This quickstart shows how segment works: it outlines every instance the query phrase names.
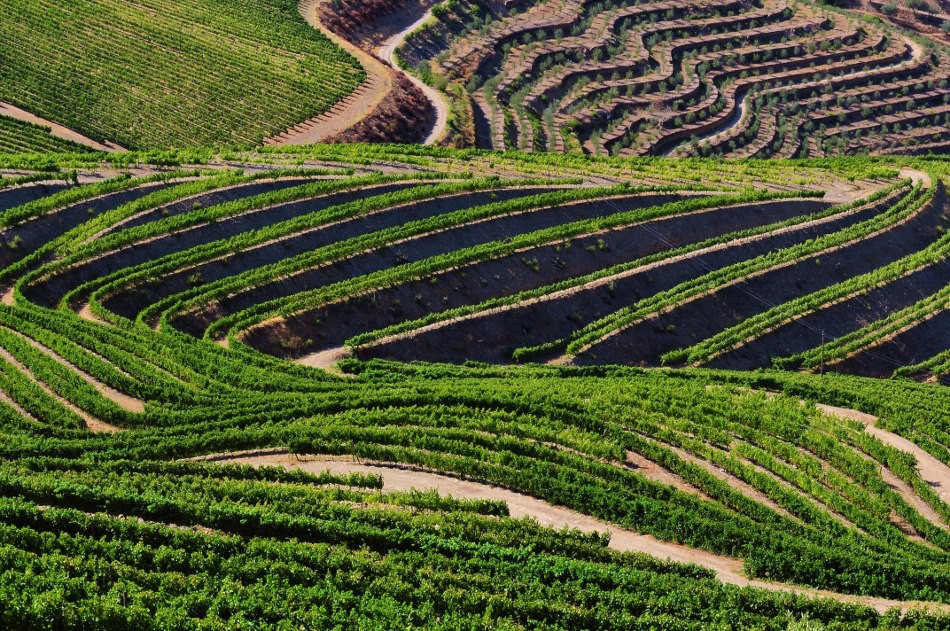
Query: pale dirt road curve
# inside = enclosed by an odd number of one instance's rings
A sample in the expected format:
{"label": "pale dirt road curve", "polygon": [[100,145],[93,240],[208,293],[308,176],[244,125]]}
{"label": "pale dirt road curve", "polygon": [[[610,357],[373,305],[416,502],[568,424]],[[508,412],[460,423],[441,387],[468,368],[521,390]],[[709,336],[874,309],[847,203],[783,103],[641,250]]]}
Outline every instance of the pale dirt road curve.
{"label": "pale dirt road curve", "polygon": [[457,498],[498,500],[506,502],[513,518],[530,517],[542,525],[554,528],[575,528],[584,532],[606,532],[610,534],[609,547],[617,551],[640,552],[678,562],[698,564],[714,571],[719,581],[738,586],[747,586],[823,598],[871,607],[880,612],[890,609],[929,609],[933,611],[950,612],[950,605],[901,601],[880,598],[848,595],[784,584],[749,579],[742,574],[742,561],[667,542],[615,526],[565,508],[509,490],[481,483],[463,480],[436,473],[380,463],[364,464],[340,457],[301,456],[299,461],[295,455],[274,452],[262,453],[217,455],[200,458],[221,463],[279,466],[317,473],[328,470],[337,474],[356,473],[379,474],[386,490],[432,489]]}
{"label": "pale dirt road curve", "polygon": [[319,18],[317,10],[320,0],[301,0],[298,7],[301,14],[309,25],[320,32],[359,61],[366,73],[366,79],[354,92],[343,99],[326,112],[264,141],[269,145],[297,145],[318,143],[344,131],[357,123],[373,112],[383,99],[391,93],[393,88],[392,71],[376,58],[337,35],[323,25]]}
{"label": "pale dirt road curve", "polygon": [[[421,18],[387,40],[379,50],[377,58],[326,28],[319,18],[318,7],[321,0],[302,0],[297,7],[308,24],[319,31],[358,60],[366,72],[366,79],[354,92],[343,99],[325,113],[299,124],[264,141],[268,145],[295,145],[312,144],[324,141],[348,129],[371,114],[392,91],[394,73],[399,71],[395,59],[395,49],[420,25],[431,17],[431,10],[426,12]],[[422,144],[431,145],[443,135],[447,123],[448,109],[445,101],[438,92],[412,75],[405,73],[406,77],[419,88],[431,103],[436,113],[436,121],[432,130]]]}
{"label": "pale dirt road curve", "polygon": [[52,135],[67,140],[101,151],[114,152],[126,151],[126,149],[117,144],[107,141],[103,143],[96,141],[62,125],[42,118],[6,102],[0,101],[0,115],[49,128]]}
{"label": "pale dirt road curve", "polygon": [[88,302],[84,302],[79,307],[76,314],[81,318],[88,321],[106,325],[111,325],[93,312]]}
{"label": "pale dirt road curve", "polygon": [[[422,144],[430,145],[436,142],[443,134],[446,127],[448,115],[448,106],[440,93],[413,75],[406,73],[407,78],[420,89],[432,104],[436,114],[436,120],[432,130]],[[398,33],[389,38],[377,51],[378,57],[389,64],[394,68],[399,68],[396,57],[396,50],[412,32],[432,17],[432,9],[430,8],[417,20]]]}
{"label": "pale dirt road curve", "polygon": [[922,188],[927,189],[931,188],[933,184],[930,175],[925,172],[909,168],[904,168],[900,170],[899,174],[901,178],[910,178],[915,184],[918,182],[922,182]]}
{"label": "pale dirt road curve", "polygon": [[930,485],[943,502],[950,504],[950,468],[932,455],[912,442],[894,433],[878,428],[875,424],[879,418],[872,415],[853,410],[820,404],[816,406],[826,413],[837,417],[859,421],[865,425],[865,431],[877,438],[882,442],[899,450],[912,454],[917,461],[917,468],[922,479]]}

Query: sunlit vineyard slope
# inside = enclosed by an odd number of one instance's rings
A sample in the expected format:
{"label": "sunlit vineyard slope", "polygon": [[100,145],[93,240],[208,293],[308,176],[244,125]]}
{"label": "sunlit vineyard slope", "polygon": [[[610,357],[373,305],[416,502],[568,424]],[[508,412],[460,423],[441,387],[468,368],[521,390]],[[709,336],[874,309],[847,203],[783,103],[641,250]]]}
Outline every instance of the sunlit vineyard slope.
{"label": "sunlit vineyard slope", "polygon": [[[357,145],[233,152],[89,153],[0,157],[0,626],[8,628],[512,628],[841,629],[950,628],[950,391],[940,384],[850,376],[839,372],[892,374],[897,366],[919,380],[940,380],[947,373],[947,164],[937,160],[861,159],[773,163],[647,159],[628,160]],[[825,374],[568,364],[683,364],[768,368],[772,356],[789,368]],[[502,365],[533,359],[554,365]],[[452,362],[390,362],[378,357]]]}
{"label": "sunlit vineyard slope", "polygon": [[365,75],[357,62],[304,22],[294,0],[214,0],[209,2],[153,0],[131,3],[114,0],[70,2],[5,0],[0,25],[0,99],[99,140],[108,139],[128,148],[157,148],[211,144],[253,144],[325,111],[357,87]]}

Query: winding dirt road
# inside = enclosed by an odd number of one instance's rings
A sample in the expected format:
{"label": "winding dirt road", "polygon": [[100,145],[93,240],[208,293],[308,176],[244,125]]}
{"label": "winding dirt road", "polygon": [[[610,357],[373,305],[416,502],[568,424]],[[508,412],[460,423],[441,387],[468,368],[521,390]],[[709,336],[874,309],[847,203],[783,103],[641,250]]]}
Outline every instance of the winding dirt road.
{"label": "winding dirt road", "polygon": [[327,111],[317,116],[266,140],[266,145],[296,145],[313,144],[323,141],[344,131],[370,115],[393,89],[392,71],[370,54],[334,33],[323,25],[319,18],[318,7],[321,0],[301,0],[298,6],[299,12],[309,25],[323,34],[335,44],[357,59],[366,72],[366,78],[358,88]]}
{"label": "winding dirt road", "polygon": [[885,444],[913,455],[917,462],[917,468],[921,477],[934,491],[943,502],[950,504],[950,467],[914,443],[899,435],[882,429],[876,426],[878,418],[872,415],[853,410],[821,404],[817,404],[818,408],[827,414],[838,417],[858,421],[865,425],[865,431],[872,435]]}
{"label": "winding dirt road", "polygon": [[842,602],[867,606],[881,613],[896,608],[903,610],[920,609],[950,613],[950,605],[896,600],[844,594],[780,583],[749,579],[742,572],[742,561],[709,552],[659,540],[654,537],[626,530],[560,506],[516,492],[482,483],[470,481],[390,463],[359,463],[351,458],[328,456],[296,456],[285,452],[270,451],[244,454],[223,454],[198,458],[222,463],[247,464],[254,466],[277,466],[317,473],[328,470],[337,474],[360,473],[381,475],[386,491],[431,490],[458,498],[499,500],[507,503],[512,518],[531,518],[542,525],[558,529],[574,528],[584,532],[606,532],[610,534],[609,548],[619,551],[640,552],[682,563],[694,563],[714,571],[719,581],[742,587],[748,586],[774,591],[789,592],[816,598],[827,598]]}
{"label": "winding dirt road", "polygon": [[[406,73],[407,78],[420,89],[432,104],[436,114],[436,120],[432,130],[422,144],[431,145],[441,137],[446,128],[448,113],[448,107],[443,97],[439,92],[411,74]],[[399,68],[396,57],[396,50],[405,40],[413,32],[432,17],[432,9],[430,8],[418,19],[391,37],[378,49],[377,54],[379,58],[388,63],[394,68]]]}
{"label": "winding dirt road", "polygon": [[60,124],[47,120],[11,104],[0,101],[0,116],[4,116],[25,122],[49,128],[53,136],[77,143],[99,151],[114,152],[127,151],[122,146],[108,141],[100,142],[94,140]]}
{"label": "winding dirt road", "polygon": [[[394,89],[393,77],[398,67],[395,63],[395,50],[416,27],[432,15],[428,11],[422,18],[389,39],[380,50],[381,60],[333,32],[320,21],[318,10],[321,0],[301,0],[298,6],[300,13],[308,24],[357,59],[366,72],[366,78],[358,88],[327,111],[264,141],[266,145],[302,145],[322,142],[350,128],[373,113],[382,102]],[[435,126],[423,144],[432,144],[443,134],[447,120],[447,107],[444,100],[436,91],[408,73],[408,78],[417,86],[431,102],[437,114]]]}

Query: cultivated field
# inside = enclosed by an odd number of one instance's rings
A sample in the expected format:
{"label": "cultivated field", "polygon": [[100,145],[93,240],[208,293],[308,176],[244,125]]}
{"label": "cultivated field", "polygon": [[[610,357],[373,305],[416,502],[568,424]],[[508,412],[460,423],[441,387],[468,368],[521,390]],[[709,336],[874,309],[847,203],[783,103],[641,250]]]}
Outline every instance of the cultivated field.
{"label": "cultivated field", "polygon": [[[946,202],[943,161],[851,159],[819,162],[627,161],[387,147],[327,146],[242,153],[165,152],[159,165],[136,153],[0,156],[3,303],[0,307],[0,603],[0,621],[9,628],[449,627],[668,628],[946,628],[950,621],[950,446],[948,389],[938,385],[835,374],[831,371],[891,373],[893,361],[929,360],[909,373],[937,379],[947,372]],[[782,365],[814,369],[818,327],[826,331],[822,374],[551,365],[503,366],[339,360],[342,355],[505,362],[543,355],[564,362],[768,364],[767,356],[789,355]],[[928,337],[913,358],[898,353],[908,336]]]}
{"label": "cultivated field", "polygon": [[321,113],[357,88],[365,76],[359,64],[300,18],[295,0],[214,0],[206,2],[168,0],[55,2],[48,0],[6,0],[0,24],[0,99],[98,140],[109,140],[130,148],[166,148],[214,144],[251,145]]}
{"label": "cultivated field", "polygon": [[722,0],[81,0],[4,0],[0,17],[0,629],[644,629],[809,631],[950,630],[950,159],[938,157],[950,149],[950,0]]}
{"label": "cultivated field", "polygon": [[397,360],[516,362],[690,366],[742,369],[776,366],[887,377],[898,371],[925,380],[946,377],[948,337],[948,208],[943,161],[857,160],[806,163],[639,160],[635,162],[419,151],[407,148],[329,147],[270,151],[248,172],[224,164],[108,179],[44,196],[46,184],[12,188],[6,203],[6,272],[0,274],[24,300],[45,308],[87,309],[108,322],[130,322],[312,363],[346,355]]}

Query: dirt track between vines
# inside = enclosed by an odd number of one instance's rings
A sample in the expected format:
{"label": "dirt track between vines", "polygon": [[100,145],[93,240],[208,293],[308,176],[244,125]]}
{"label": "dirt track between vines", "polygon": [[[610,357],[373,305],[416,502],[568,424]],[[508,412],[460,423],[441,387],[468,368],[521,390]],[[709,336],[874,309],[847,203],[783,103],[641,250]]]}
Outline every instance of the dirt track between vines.
{"label": "dirt track between vines", "polygon": [[950,467],[939,460],[929,453],[912,442],[894,433],[879,428],[874,424],[879,420],[875,416],[854,410],[821,404],[817,404],[818,408],[830,415],[858,421],[865,425],[865,430],[882,442],[901,451],[907,452],[913,455],[917,461],[917,468],[922,479],[933,488],[936,494],[945,502],[950,504]]}
{"label": "dirt track between vines", "polygon": [[[444,99],[437,91],[409,73],[405,73],[410,81],[419,88],[432,104],[436,114],[436,120],[432,130],[423,142],[422,145],[430,145],[434,143],[441,137],[445,130],[448,118],[448,107]],[[387,40],[377,51],[378,57],[395,68],[399,67],[396,56],[396,50],[417,28],[432,18],[432,9],[430,8],[418,19]]]}
{"label": "dirt track between vines", "polygon": [[221,463],[244,464],[255,466],[277,466],[317,473],[328,470],[335,474],[360,473],[381,475],[386,491],[398,491],[432,489],[443,495],[469,499],[486,499],[507,502],[511,518],[532,518],[540,524],[557,529],[572,528],[585,532],[606,532],[610,534],[609,548],[623,552],[639,552],[681,563],[693,563],[714,571],[718,579],[727,584],[793,593],[816,598],[827,598],[846,603],[868,606],[882,613],[895,607],[902,610],[919,609],[950,613],[950,605],[850,595],[780,583],[750,579],[744,575],[742,561],[709,552],[659,540],[654,537],[618,527],[561,506],[552,505],[542,500],[513,491],[483,483],[460,479],[434,472],[392,463],[359,463],[351,457],[327,456],[296,456],[285,452],[273,451],[213,455],[198,459]]}
{"label": "dirt track between vines", "polygon": [[369,116],[393,90],[392,71],[374,57],[326,28],[319,19],[318,6],[321,0],[301,0],[298,7],[301,14],[307,23],[349,54],[355,57],[366,72],[366,77],[361,85],[352,93],[344,98],[324,113],[301,123],[265,141],[268,145],[301,145],[321,142],[344,131]]}
{"label": "dirt track between vines", "polygon": [[49,128],[52,135],[59,138],[67,140],[101,151],[111,152],[126,151],[123,147],[111,142],[98,142],[67,127],[45,119],[8,103],[0,101],[0,115],[36,125]]}
{"label": "dirt track between vines", "polygon": [[12,334],[16,335],[42,353],[65,368],[75,373],[95,389],[104,397],[128,411],[135,413],[144,413],[144,401],[121,392],[102,382],[73,364],[51,349],[30,337],[12,329],[8,329]]}

